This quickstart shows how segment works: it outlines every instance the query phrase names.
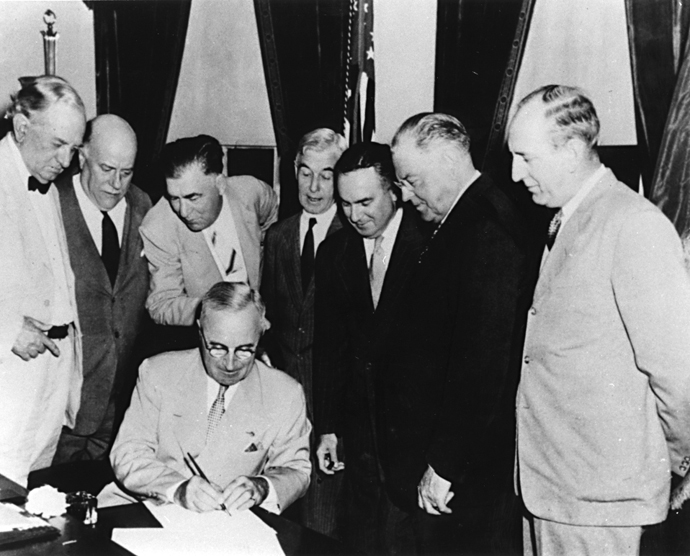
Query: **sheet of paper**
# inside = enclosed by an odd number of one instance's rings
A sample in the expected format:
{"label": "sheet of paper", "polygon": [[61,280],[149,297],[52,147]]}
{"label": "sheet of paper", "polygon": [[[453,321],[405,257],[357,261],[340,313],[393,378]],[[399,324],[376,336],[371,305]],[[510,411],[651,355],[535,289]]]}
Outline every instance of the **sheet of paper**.
{"label": "sheet of paper", "polygon": [[250,511],[244,511],[231,516],[221,511],[202,513],[193,512],[173,504],[157,506],[145,501],[146,506],[161,524],[164,529],[114,529],[112,540],[138,556],[155,556],[171,554],[200,554],[207,555],[226,554],[253,556],[285,556],[274,531]]}

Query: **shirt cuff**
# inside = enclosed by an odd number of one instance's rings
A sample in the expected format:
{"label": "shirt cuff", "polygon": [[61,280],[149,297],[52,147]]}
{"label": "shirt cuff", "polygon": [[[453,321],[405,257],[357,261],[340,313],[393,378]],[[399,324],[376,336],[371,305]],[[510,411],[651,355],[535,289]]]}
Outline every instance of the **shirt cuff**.
{"label": "shirt cuff", "polygon": [[179,487],[181,485],[188,479],[184,479],[184,480],[178,482],[174,484],[168,489],[166,490],[165,494],[169,502],[173,503],[177,503],[174,497],[176,491]]}
{"label": "shirt cuff", "polygon": [[276,514],[280,514],[281,510],[276,491],[270,479],[264,475],[256,476],[265,479],[268,484],[268,493],[265,499],[260,505],[260,507],[272,513]]}

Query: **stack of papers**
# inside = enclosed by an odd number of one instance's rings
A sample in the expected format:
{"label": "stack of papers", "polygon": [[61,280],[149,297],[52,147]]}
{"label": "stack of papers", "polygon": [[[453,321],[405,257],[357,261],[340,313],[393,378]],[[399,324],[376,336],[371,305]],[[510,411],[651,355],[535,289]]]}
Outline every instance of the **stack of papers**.
{"label": "stack of papers", "polygon": [[149,502],[144,502],[148,509],[164,528],[113,529],[112,540],[137,556],[186,555],[192,554],[209,555],[232,554],[252,556],[285,556],[274,531],[251,511],[243,511],[231,516],[221,511],[198,513],[187,510],[178,505],[170,504],[157,506]]}

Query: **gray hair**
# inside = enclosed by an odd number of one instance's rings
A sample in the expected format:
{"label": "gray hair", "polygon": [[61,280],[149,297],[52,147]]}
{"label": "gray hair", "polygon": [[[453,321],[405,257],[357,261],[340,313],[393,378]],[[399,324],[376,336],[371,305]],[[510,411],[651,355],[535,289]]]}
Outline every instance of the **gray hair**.
{"label": "gray hair", "polygon": [[197,319],[202,320],[206,312],[210,310],[220,311],[228,309],[234,312],[240,312],[252,303],[259,313],[261,331],[264,332],[270,328],[270,324],[266,317],[266,307],[258,291],[252,288],[247,284],[243,282],[218,282],[207,291],[197,308]]}
{"label": "gray hair", "polygon": [[394,149],[404,136],[410,136],[414,141],[417,148],[423,150],[427,150],[431,143],[439,141],[456,146],[463,152],[469,153],[470,145],[470,137],[464,125],[456,118],[447,114],[426,112],[417,114],[407,119],[396,132],[391,143]]}
{"label": "gray hair", "polygon": [[85,114],[85,106],[79,94],[67,81],[57,76],[40,76],[38,77],[23,77],[19,79],[21,88],[17,93],[11,96],[11,104],[6,113],[6,118],[10,119],[21,113],[29,119],[34,114],[44,111],[57,102],[62,102],[72,105]]}
{"label": "gray hair", "polygon": [[330,149],[336,150],[340,156],[347,148],[347,142],[343,136],[329,128],[318,128],[304,135],[300,140],[297,147],[296,160],[303,156],[307,150],[313,150],[320,152]]}
{"label": "gray hair", "polygon": [[595,148],[598,142],[600,130],[600,122],[592,101],[586,95],[582,90],[576,87],[560,85],[548,85],[539,88],[523,98],[517,106],[515,117],[524,106],[533,101],[540,100],[544,106],[544,117],[553,121],[554,127],[552,138],[555,147],[563,146],[570,138],[579,138],[591,149]]}

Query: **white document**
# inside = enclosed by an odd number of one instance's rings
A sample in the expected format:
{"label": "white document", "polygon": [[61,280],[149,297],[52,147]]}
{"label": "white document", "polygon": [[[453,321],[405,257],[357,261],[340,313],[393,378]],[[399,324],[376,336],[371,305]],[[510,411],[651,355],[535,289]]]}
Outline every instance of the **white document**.
{"label": "white document", "polygon": [[137,556],[185,555],[193,554],[206,555],[226,554],[253,556],[285,556],[277,539],[276,532],[262,521],[252,511],[243,511],[231,516],[221,511],[201,513],[192,512],[174,504],[156,506],[149,502],[144,502],[148,509],[164,528],[113,529],[112,540]]}

